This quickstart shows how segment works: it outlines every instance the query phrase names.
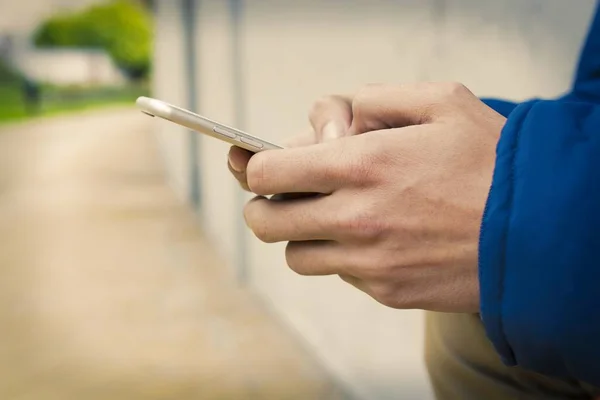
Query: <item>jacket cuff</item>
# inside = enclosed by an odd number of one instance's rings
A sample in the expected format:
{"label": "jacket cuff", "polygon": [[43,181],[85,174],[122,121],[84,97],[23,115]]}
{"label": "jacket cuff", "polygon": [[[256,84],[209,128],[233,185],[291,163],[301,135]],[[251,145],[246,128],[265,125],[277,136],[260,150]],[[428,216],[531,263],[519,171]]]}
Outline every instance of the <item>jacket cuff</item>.
{"label": "jacket cuff", "polygon": [[480,235],[479,252],[480,310],[482,318],[488,337],[506,365],[516,365],[516,359],[507,339],[503,324],[503,314],[502,310],[505,281],[507,236],[513,203],[513,195],[515,182],[514,165],[518,148],[521,129],[528,113],[535,102],[528,102],[514,108],[502,132],[497,148],[496,166],[494,172],[492,184],[483,216]]}

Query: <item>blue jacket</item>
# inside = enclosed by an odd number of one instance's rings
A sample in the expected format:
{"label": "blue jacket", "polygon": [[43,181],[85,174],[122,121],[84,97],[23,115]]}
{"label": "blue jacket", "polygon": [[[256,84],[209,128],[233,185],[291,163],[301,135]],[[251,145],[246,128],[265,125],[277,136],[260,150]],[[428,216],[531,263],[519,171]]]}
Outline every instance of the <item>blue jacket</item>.
{"label": "blue jacket", "polygon": [[517,365],[551,376],[574,378],[600,387],[600,10],[597,11],[581,55],[573,87],[565,96],[554,100],[532,100],[519,105],[497,100],[484,101],[508,118],[498,145],[495,172],[481,228],[479,269],[481,293],[481,316],[488,336],[506,364]]}

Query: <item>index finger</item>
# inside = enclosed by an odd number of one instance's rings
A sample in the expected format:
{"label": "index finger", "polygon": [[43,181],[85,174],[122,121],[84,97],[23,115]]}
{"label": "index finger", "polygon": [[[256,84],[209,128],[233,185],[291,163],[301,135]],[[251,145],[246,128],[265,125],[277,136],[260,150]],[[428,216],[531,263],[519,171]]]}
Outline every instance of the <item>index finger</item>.
{"label": "index finger", "polygon": [[[264,151],[256,154],[250,159],[246,173],[248,185],[252,192],[259,195],[265,196],[283,193],[304,193],[329,194],[339,187],[343,161],[340,156],[339,146],[333,146],[329,142],[302,147]],[[334,143],[339,144],[340,140]]]}
{"label": "index finger", "polygon": [[[231,173],[239,183],[242,188],[247,191],[251,191],[248,187],[246,173],[247,165],[250,159],[255,154],[235,145],[230,148],[228,156],[228,168]],[[314,144],[316,139],[314,132],[309,131],[303,134],[295,136],[284,142],[284,147],[293,147],[304,146]]]}

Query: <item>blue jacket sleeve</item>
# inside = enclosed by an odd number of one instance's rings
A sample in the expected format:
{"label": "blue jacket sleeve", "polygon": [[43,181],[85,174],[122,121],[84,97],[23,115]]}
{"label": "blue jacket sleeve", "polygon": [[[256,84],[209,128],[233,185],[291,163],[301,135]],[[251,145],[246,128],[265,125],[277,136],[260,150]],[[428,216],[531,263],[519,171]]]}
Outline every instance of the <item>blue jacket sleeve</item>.
{"label": "blue jacket sleeve", "polygon": [[524,367],[547,375],[574,378],[600,387],[600,106],[591,103],[560,101],[534,101],[518,105],[511,114],[498,143],[496,166],[481,229],[479,266],[481,295],[481,316],[488,335],[506,364]]}

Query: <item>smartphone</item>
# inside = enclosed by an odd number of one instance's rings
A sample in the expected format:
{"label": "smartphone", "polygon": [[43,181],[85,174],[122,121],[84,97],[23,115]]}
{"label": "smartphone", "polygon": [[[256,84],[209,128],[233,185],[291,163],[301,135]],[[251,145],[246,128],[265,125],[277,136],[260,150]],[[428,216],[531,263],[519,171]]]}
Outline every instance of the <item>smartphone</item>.
{"label": "smartphone", "polygon": [[254,153],[265,150],[276,149],[281,149],[282,147],[257,137],[214,121],[199,115],[192,112],[156,99],[141,96],[137,99],[136,104],[144,114],[154,117],[158,117],[188,128],[197,132],[205,134],[212,137],[242,148]]}

